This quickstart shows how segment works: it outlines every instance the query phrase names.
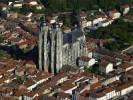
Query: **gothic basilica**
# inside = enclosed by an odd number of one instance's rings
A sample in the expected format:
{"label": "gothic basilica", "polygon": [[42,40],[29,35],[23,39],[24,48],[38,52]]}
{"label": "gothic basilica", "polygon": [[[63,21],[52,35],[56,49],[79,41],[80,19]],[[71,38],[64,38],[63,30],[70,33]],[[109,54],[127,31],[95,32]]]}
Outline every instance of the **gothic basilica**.
{"label": "gothic basilica", "polygon": [[87,50],[85,46],[85,43],[86,41],[84,33],[82,32],[80,28],[76,28],[72,30],[72,31],[68,33],[64,33],[62,30],[62,29],[58,23],[52,25],[46,22],[45,19],[41,22],[40,28],[39,41],[39,69],[48,72],[54,73],[58,73],[63,66],[64,65],[76,65],[76,60],[77,62],[78,57],[83,56],[87,54]]}

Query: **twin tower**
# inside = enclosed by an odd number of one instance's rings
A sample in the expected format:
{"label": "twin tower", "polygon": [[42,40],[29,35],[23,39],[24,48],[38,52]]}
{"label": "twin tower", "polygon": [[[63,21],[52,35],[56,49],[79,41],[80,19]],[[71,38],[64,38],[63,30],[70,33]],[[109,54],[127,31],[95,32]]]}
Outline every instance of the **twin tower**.
{"label": "twin tower", "polygon": [[58,73],[63,66],[64,65],[76,65],[76,61],[78,57],[85,55],[86,55],[86,49],[84,45],[85,41],[85,37],[83,33],[79,30],[81,29],[76,29],[69,33],[63,33],[62,29],[59,24],[56,23],[51,25],[46,22],[44,18],[41,21],[40,27],[39,40],[39,68],[40,70],[44,70],[46,72],[54,73]]}

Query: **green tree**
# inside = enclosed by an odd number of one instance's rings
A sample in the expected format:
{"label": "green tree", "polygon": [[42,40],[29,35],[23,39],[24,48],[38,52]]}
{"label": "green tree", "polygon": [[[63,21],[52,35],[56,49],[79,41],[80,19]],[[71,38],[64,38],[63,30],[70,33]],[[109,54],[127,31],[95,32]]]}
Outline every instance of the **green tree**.
{"label": "green tree", "polygon": [[3,57],[8,57],[6,58],[10,57],[8,53],[5,51],[4,50],[0,50],[0,58]]}
{"label": "green tree", "polygon": [[2,43],[4,39],[0,36],[0,43]]}
{"label": "green tree", "polygon": [[69,26],[71,26],[71,21],[69,16],[63,16],[63,21],[64,25]]}
{"label": "green tree", "polygon": [[116,21],[109,26],[104,28],[100,28],[97,30],[93,32],[88,33],[87,37],[88,36],[89,37],[101,39],[114,39],[115,41],[105,46],[107,48],[111,50],[118,51],[123,49],[131,45],[133,45],[133,34],[132,36],[133,30],[133,23],[125,22],[124,23],[123,19],[120,19]]}

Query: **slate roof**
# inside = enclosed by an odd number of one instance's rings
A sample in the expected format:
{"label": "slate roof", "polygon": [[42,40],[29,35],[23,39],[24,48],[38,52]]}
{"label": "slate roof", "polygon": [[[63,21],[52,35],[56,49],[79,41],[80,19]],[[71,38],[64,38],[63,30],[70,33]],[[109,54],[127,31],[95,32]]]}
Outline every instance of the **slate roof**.
{"label": "slate roof", "polygon": [[76,42],[79,37],[83,36],[83,34],[80,29],[76,29],[76,30],[71,31],[73,32],[63,34],[63,44],[67,44],[66,43],[70,44]]}

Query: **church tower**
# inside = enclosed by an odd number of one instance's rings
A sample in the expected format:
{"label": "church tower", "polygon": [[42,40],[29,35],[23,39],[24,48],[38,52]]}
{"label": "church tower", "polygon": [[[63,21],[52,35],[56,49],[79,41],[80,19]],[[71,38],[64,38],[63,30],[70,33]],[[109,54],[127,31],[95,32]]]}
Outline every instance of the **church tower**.
{"label": "church tower", "polygon": [[39,69],[42,70],[46,70],[44,71],[48,72],[47,61],[47,41],[48,27],[46,21],[45,23],[45,18],[41,18],[40,30],[39,37]]}
{"label": "church tower", "polygon": [[58,73],[62,67],[62,42],[63,40],[62,31],[59,25],[58,24],[48,25],[48,24],[43,17],[41,20],[40,28],[39,41],[39,69],[41,70],[45,70],[43,71],[54,73]]}

